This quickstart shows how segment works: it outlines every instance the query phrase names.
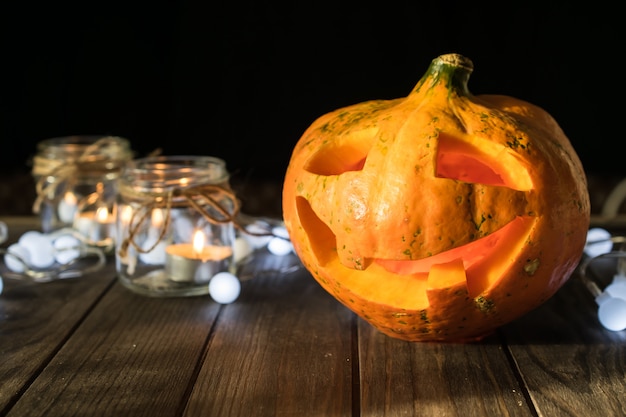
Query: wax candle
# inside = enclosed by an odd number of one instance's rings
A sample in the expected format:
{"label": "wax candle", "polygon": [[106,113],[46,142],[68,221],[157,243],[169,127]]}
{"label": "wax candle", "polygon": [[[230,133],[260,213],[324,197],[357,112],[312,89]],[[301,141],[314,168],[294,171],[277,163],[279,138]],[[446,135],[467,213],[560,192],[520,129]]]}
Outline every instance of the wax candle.
{"label": "wax candle", "polygon": [[94,242],[99,242],[115,236],[114,216],[110,215],[106,207],[100,207],[95,211],[80,212],[74,221],[73,227],[80,233],[88,239]]}
{"label": "wax candle", "polygon": [[169,278],[174,281],[191,282],[208,282],[212,276],[219,272],[227,271],[232,259],[233,251],[231,247],[227,246],[205,245],[205,235],[199,230],[194,233],[193,243],[183,243],[173,244],[166,247],[166,272]]}

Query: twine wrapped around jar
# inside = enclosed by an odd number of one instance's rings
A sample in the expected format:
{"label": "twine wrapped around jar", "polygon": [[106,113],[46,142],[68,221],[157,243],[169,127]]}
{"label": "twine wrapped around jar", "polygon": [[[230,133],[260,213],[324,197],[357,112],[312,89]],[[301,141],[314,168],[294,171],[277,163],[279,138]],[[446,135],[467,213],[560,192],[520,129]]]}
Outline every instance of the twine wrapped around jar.
{"label": "twine wrapped around jar", "polygon": [[[132,156],[128,148],[128,143],[124,138],[109,136],[97,140],[88,145],[81,143],[74,143],[70,141],[71,137],[48,140],[40,143],[42,149],[39,155],[34,156],[32,174],[36,179],[36,198],[32,209],[34,213],[38,214],[44,201],[54,203],[61,197],[61,193],[57,193],[59,185],[64,184],[66,189],[71,189],[74,182],[80,177],[100,178],[107,179],[112,176],[117,176],[121,168]],[[62,139],[69,139],[65,142],[61,142]]]}
{"label": "twine wrapped around jar", "polygon": [[[162,241],[168,230],[171,220],[171,208],[191,206],[207,221],[212,224],[220,224],[231,223],[240,230],[245,230],[242,225],[236,220],[240,210],[240,203],[235,194],[228,186],[213,184],[205,184],[187,188],[174,188],[165,190],[161,192],[150,192],[138,191],[132,187],[122,186],[120,192],[136,201],[141,202],[141,208],[133,211],[127,237],[121,242],[118,253],[121,258],[126,257],[129,246],[133,247],[140,253],[147,253],[151,251]],[[135,236],[149,221],[149,217],[154,209],[164,209],[164,220],[157,239],[149,248],[143,248],[134,241]],[[214,209],[221,217],[214,215],[208,211]],[[198,201],[202,200],[203,204]]]}

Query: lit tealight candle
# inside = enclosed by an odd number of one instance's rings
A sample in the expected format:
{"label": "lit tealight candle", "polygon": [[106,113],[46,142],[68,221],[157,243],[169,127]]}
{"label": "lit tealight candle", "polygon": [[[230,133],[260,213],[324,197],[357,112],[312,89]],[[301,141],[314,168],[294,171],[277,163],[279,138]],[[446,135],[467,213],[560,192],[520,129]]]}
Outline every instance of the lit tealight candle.
{"label": "lit tealight candle", "polygon": [[94,242],[102,241],[108,238],[114,237],[115,231],[114,219],[112,215],[110,215],[106,207],[99,207],[96,211],[82,212],[74,219],[73,227],[84,236]]}
{"label": "lit tealight candle", "polygon": [[229,265],[232,260],[233,251],[231,247],[225,246],[205,245],[205,236],[200,230],[196,230],[193,236],[193,243],[185,243],[173,244],[166,247],[166,272],[170,279],[174,281],[191,282],[207,282],[217,273],[228,270]]}

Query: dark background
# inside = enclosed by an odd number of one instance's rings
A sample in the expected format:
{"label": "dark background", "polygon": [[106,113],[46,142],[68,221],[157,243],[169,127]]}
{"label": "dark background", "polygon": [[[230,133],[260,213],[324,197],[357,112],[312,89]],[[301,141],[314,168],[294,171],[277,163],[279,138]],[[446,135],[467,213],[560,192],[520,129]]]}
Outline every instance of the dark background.
{"label": "dark background", "polygon": [[28,163],[38,141],[51,137],[79,134],[111,134],[128,137],[138,157],[160,147],[165,154],[200,154],[222,157],[236,178],[281,181],[294,144],[315,118],[338,107],[372,99],[388,99],[406,96],[436,56],[455,51],[472,59],[475,69],[468,84],[474,94],[493,93],[510,95],[539,105],[553,115],[569,137],[589,173],[626,176],[622,147],[624,111],[620,102],[624,94],[620,12],[597,2],[576,5],[565,2],[467,2],[381,1],[377,3],[334,1],[255,2],[163,1],[148,2],[87,2],[68,4],[61,2],[16,2],[2,14],[1,34],[0,141],[0,172],[29,171]]}

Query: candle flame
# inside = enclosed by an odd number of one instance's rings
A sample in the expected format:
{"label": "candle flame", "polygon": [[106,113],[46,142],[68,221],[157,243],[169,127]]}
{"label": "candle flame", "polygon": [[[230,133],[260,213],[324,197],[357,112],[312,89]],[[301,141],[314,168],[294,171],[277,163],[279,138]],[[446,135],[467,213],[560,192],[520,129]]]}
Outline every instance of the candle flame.
{"label": "candle flame", "polygon": [[107,222],[109,215],[108,211],[106,207],[99,207],[96,212],[96,218],[98,222],[103,223]]}
{"label": "candle flame", "polygon": [[197,230],[194,232],[193,239],[193,248],[194,254],[198,255],[202,253],[205,242],[205,237],[201,230]]}

